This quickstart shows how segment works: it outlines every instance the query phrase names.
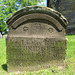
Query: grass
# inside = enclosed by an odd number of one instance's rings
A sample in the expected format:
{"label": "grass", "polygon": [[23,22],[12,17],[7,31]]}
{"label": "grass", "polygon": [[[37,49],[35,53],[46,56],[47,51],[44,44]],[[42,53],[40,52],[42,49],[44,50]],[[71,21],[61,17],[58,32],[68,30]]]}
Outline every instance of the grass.
{"label": "grass", "polygon": [[6,69],[7,71],[6,58],[6,43],[5,45],[6,41],[5,38],[0,38],[0,75],[75,75],[75,35],[69,35],[65,36],[68,38],[67,48],[66,53],[66,59],[65,60],[67,64],[67,69],[66,67],[65,71],[58,71],[56,67],[55,66],[50,69],[45,69],[38,71],[30,72],[26,72],[18,74],[19,73],[14,73],[10,72],[12,73],[7,73]]}

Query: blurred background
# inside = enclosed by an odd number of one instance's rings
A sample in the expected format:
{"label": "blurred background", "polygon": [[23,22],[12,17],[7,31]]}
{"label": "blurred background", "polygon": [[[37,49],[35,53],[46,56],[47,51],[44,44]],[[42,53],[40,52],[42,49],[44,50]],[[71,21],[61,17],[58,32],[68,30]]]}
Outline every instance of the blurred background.
{"label": "blurred background", "polygon": [[0,38],[5,37],[7,37],[8,30],[9,31],[7,23],[6,25],[6,20],[16,11],[24,7],[35,5],[44,6],[52,8],[58,11],[64,15],[67,19],[69,23],[67,28],[66,31],[67,35],[71,34],[75,34],[75,0],[0,0]]}

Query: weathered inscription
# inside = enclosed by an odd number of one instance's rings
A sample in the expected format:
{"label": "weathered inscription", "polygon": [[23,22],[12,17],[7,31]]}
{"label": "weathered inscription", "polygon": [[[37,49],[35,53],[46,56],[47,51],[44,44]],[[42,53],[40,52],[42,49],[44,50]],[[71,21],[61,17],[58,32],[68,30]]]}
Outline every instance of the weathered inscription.
{"label": "weathered inscription", "polygon": [[[15,40],[15,41],[12,41],[12,42],[14,42],[14,43],[12,43],[12,45],[11,46],[16,49],[17,47],[18,51],[20,51],[21,48],[23,49],[23,52],[26,52],[26,51],[29,52],[32,56],[33,54],[38,54],[39,53],[41,56],[43,55],[43,56],[46,56],[47,57],[48,56],[48,57],[51,56],[51,57],[55,57],[55,58],[58,57],[58,60],[59,58],[62,58],[64,53],[66,53],[64,51],[66,49],[66,47],[64,47],[66,43],[65,40],[62,41],[62,40],[54,40],[54,39],[49,39],[49,38],[44,39],[44,38],[37,38],[36,40],[35,38],[26,38],[22,40],[22,39],[19,40],[19,42],[18,42],[18,39]],[[17,52],[17,50],[15,50],[18,56],[19,55],[19,52]],[[21,57],[21,54],[22,54],[22,56],[24,56],[24,53],[22,53],[20,54]],[[19,43],[18,45],[17,43]],[[59,57],[61,55],[61,57]],[[15,47],[16,44],[16,47]],[[10,40],[11,41],[11,40]],[[54,40],[54,41],[53,40]],[[14,52],[14,51],[13,51]]]}

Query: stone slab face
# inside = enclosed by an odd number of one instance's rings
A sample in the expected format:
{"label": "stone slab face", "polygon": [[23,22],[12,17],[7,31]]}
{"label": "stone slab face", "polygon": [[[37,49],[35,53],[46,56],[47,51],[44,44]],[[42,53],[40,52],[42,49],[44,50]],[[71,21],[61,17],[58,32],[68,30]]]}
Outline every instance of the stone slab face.
{"label": "stone slab face", "polygon": [[[7,51],[6,49],[7,55],[7,62],[8,72],[19,71],[33,71],[40,70],[44,68],[49,68],[53,65],[59,66],[63,66],[63,67],[65,66],[64,63],[66,52],[66,44],[67,44],[65,36],[65,29],[67,25],[67,20],[58,12],[54,10],[44,7],[37,6],[34,6],[30,7],[24,8],[14,13],[7,21],[7,23],[9,26],[10,31],[8,32],[7,41],[6,39]],[[60,18],[59,16],[60,14]]]}

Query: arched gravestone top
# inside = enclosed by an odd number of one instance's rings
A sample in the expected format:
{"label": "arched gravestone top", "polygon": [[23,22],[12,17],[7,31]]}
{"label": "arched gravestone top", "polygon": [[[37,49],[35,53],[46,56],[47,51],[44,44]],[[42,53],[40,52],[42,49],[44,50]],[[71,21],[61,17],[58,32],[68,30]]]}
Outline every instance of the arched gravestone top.
{"label": "arched gravestone top", "polygon": [[[36,35],[40,34],[41,33],[42,36],[44,32],[45,33],[49,33],[45,31],[45,29],[51,32],[52,34],[53,31],[60,32],[59,34],[60,36],[60,33],[63,34],[65,33],[65,29],[66,29],[68,23],[66,19],[64,18],[66,17],[62,17],[64,16],[60,13],[52,9],[47,7],[35,6],[28,6],[30,7],[25,7],[19,10],[12,15],[7,21],[7,23],[9,26],[10,31],[12,31],[11,35],[12,34],[16,35],[14,34],[20,34],[21,30],[20,28],[18,32],[17,28],[19,27],[25,24],[29,24],[24,27],[24,25],[22,29],[24,29],[22,30],[28,33],[26,34],[30,34],[28,35],[33,34],[35,33]],[[47,25],[49,25],[53,27],[48,27],[48,30],[46,26]],[[39,26],[41,28],[39,29],[37,30],[39,31],[36,30]],[[17,30],[16,33],[12,30]],[[32,24],[34,21],[35,25],[34,23],[32,27],[32,25],[31,22]],[[43,23],[46,24],[46,25],[43,25]],[[43,26],[41,26],[42,23]],[[38,32],[40,31],[40,33]],[[55,32],[54,34],[56,34]],[[31,31],[28,31],[29,30]],[[36,32],[33,32],[34,31]]]}

